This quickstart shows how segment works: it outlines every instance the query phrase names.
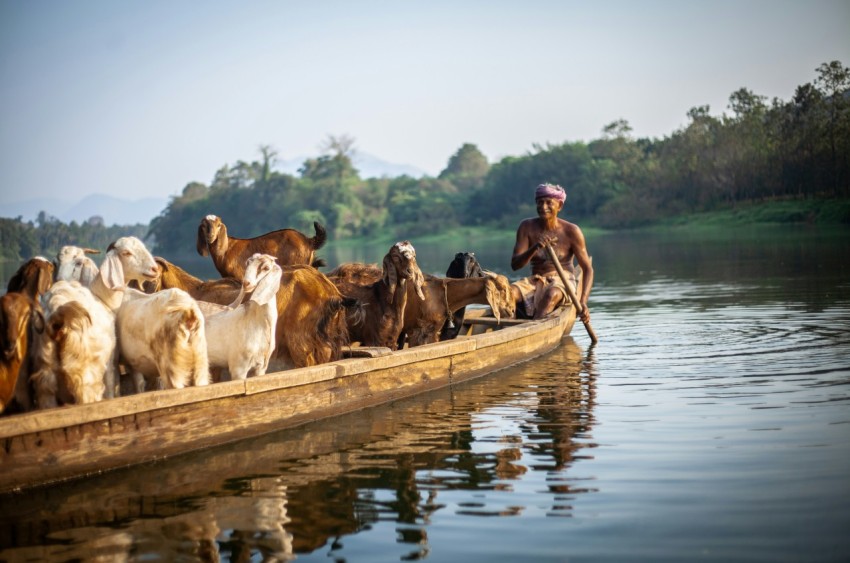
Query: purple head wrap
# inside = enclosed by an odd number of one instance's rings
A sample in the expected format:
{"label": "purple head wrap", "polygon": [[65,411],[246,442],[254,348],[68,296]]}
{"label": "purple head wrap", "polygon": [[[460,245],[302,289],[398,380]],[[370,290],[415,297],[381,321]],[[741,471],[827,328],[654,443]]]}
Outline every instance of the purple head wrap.
{"label": "purple head wrap", "polygon": [[544,198],[552,198],[564,203],[566,199],[566,194],[563,188],[559,185],[547,183],[542,183],[536,188],[535,199]]}

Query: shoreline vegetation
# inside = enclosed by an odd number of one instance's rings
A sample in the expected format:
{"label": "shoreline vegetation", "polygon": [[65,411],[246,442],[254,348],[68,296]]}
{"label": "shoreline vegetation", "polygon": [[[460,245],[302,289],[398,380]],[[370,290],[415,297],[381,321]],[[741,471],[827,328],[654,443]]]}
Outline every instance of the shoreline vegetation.
{"label": "shoreline vegetation", "polygon": [[416,240],[465,237],[494,237],[495,233],[514,232],[521,219],[535,216],[533,190],[541,181],[561,184],[568,193],[563,217],[582,226],[586,236],[601,230],[671,229],[708,230],[767,224],[850,225],[850,69],[837,60],[816,67],[814,81],[797,87],[791,100],[768,99],[743,87],[730,95],[726,113],[712,114],[708,105],[694,107],[687,112],[688,123],[664,138],[633,138],[630,123],[621,118],[602,128],[600,139],[534,146],[528,153],[490,163],[476,145],[466,142],[449,159],[438,176],[362,178],[354,163],[354,138],[328,135],[320,156],[306,159],[296,175],[276,171],[277,151],[269,145],[258,146],[259,159],[222,165],[209,183],[189,182],[148,225],[106,227],[101,216],[67,226],[42,211],[35,222],[0,218],[0,258],[24,260],[36,255],[54,255],[63,244],[102,248],[122,234],[141,237],[157,255],[172,259],[193,249],[199,223],[207,214],[219,215],[232,237],[250,238],[286,227],[312,234],[315,221],[325,227],[328,239],[347,246],[365,241]]}
{"label": "shoreline vegetation", "polygon": [[[850,200],[821,199],[744,203],[734,208],[676,216],[649,225],[627,229],[608,229],[597,226],[592,222],[576,221],[587,238],[614,232],[650,232],[673,231],[697,234],[715,235],[730,230],[750,229],[755,230],[770,230],[779,227],[812,227],[818,229],[836,229],[850,233]],[[475,242],[487,242],[504,243],[510,246],[514,243],[515,229],[483,226],[456,227],[436,233],[418,235],[415,240],[430,243],[460,239]],[[333,241],[335,245],[345,248],[356,247],[366,243],[391,244],[397,240],[390,233],[377,236],[356,237]],[[567,208],[564,219],[572,222]]]}

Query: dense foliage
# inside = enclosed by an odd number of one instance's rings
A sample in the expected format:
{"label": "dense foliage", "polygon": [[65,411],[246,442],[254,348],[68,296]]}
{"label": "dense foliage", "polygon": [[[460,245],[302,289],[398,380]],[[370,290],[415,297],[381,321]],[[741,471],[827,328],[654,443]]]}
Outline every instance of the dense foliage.
{"label": "dense foliage", "polygon": [[146,225],[120,226],[115,225],[108,227],[104,226],[103,221],[98,217],[93,217],[80,225],[73,221],[67,225],[41,211],[35,222],[24,222],[19,219],[0,218],[0,260],[21,261],[37,255],[53,257],[63,245],[75,245],[97,249],[102,251],[106,249],[110,243],[123,236],[131,235],[141,237],[145,236],[147,229]]}
{"label": "dense foliage", "polygon": [[[683,214],[723,209],[750,202],[820,198],[850,200],[850,70],[836,60],[816,68],[817,79],[797,88],[791,101],[771,100],[743,88],[730,95],[727,114],[712,115],[708,106],[695,107],[688,112],[688,124],[663,139],[632,138],[628,121],[618,120],[605,127],[601,139],[535,147],[527,155],[507,157],[491,165],[474,144],[464,144],[450,159],[438,177],[361,178],[353,163],[353,139],[330,137],[321,156],[304,161],[298,176],[274,172],[276,154],[269,146],[260,146],[261,160],[219,168],[209,185],[191,182],[150,225],[149,233],[159,253],[167,255],[193,253],[196,231],[202,217],[210,213],[221,216],[233,236],[250,237],[288,226],[311,234],[313,220],[324,224],[331,240],[379,235],[412,238],[465,224],[514,228],[520,218],[534,215],[532,191],[542,181],[556,182],[568,189],[565,217],[609,228],[635,227]],[[15,227],[4,220],[2,231],[4,252],[24,256],[57,245],[57,227],[52,223]],[[83,238],[80,243],[99,245]]]}

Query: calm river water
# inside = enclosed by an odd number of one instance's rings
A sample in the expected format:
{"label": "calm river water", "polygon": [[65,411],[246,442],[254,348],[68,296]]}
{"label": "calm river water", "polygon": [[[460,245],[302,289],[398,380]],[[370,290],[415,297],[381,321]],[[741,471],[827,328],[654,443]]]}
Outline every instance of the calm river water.
{"label": "calm river water", "polygon": [[[600,342],[592,348],[580,322],[554,353],[464,384],[392,404],[164,462],[0,499],[0,560],[271,561],[379,562],[421,560],[445,562],[596,561],[850,561],[850,231],[762,230],[701,237],[668,234],[604,235],[587,240],[598,272],[590,309]],[[422,269],[442,274],[455,251],[474,250],[485,267],[506,271],[511,241],[507,245],[417,245]],[[330,265],[352,258],[378,262],[386,249],[328,250],[325,255]]]}

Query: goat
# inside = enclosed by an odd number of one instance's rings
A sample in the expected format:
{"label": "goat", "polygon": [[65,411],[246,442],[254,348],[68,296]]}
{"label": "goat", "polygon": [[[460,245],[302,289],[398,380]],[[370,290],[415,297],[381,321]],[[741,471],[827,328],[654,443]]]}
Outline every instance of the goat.
{"label": "goat", "polygon": [[18,410],[27,410],[30,406],[28,358],[33,338],[33,331],[43,330],[43,320],[39,309],[25,293],[10,292],[0,297],[0,347],[2,351],[0,358],[0,414],[12,411],[16,406]]}
{"label": "goat", "polygon": [[118,311],[124,297],[123,289],[131,282],[135,282],[139,287],[143,287],[145,283],[155,280],[160,274],[159,267],[148,250],[138,238],[131,236],[119,238],[108,246],[106,255],[99,271],[92,283],[90,289],[106,306],[114,312]]}
{"label": "goat", "polygon": [[278,316],[276,297],[280,286],[282,271],[270,255],[256,254],[248,260],[242,284],[242,292],[252,292],[251,299],[232,309],[206,318],[205,325],[209,364],[210,368],[227,368],[232,379],[241,379],[266,373],[271,355],[275,347],[275,327]]}
{"label": "goat", "polygon": [[[464,278],[483,277],[484,274],[479,263],[475,257],[474,253],[468,252],[461,252],[456,253],[446,272],[446,278]],[[463,321],[465,314],[465,306],[453,312],[451,319],[447,320],[440,333],[439,340],[444,341],[456,338],[462,327]]]}
{"label": "goat", "polygon": [[150,295],[126,286],[131,279],[143,284],[159,276],[159,269],[153,257],[141,241],[135,237],[122,237],[110,245],[98,276],[92,285],[92,291],[116,312],[116,328],[121,361],[128,366],[133,376],[137,392],[143,391],[145,381],[149,390],[160,385],[165,388],[180,388],[190,385],[205,385],[209,383],[208,359],[203,315],[196,302],[183,289],[169,289]]}
{"label": "goat", "polygon": [[239,294],[243,284],[236,278],[223,278],[204,281],[194,276],[182,268],[162,258],[157,256],[155,260],[160,269],[160,276],[155,280],[144,283],[144,289],[146,293],[152,293],[162,289],[177,288],[184,290],[196,300],[230,306]]}
{"label": "goat", "polygon": [[100,254],[99,250],[88,248],[83,248],[71,245],[66,245],[60,249],[53,263],[55,267],[55,280],[78,281],[86,287],[90,287],[98,273],[99,269],[93,260],[86,255],[89,254]]}
{"label": "goat", "polygon": [[[343,309],[353,307],[354,300],[344,298],[326,276],[311,266],[284,266],[282,270],[281,282],[276,297],[278,319],[275,330],[275,346],[273,356],[277,368],[290,367],[305,367],[340,359],[343,347],[349,342]],[[157,282],[147,282],[144,289],[149,292],[165,288],[176,287],[184,290],[197,299],[200,307],[205,316],[226,312],[223,305],[235,305],[242,283],[232,278],[203,281],[164,259],[156,258],[163,274]]]}
{"label": "goat", "polygon": [[37,339],[37,344],[34,349],[31,379],[37,408],[51,408],[61,404],[94,402],[114,396],[116,376],[116,340],[114,316],[111,310],[78,282],[59,280],[40,298],[45,320],[45,329]]}
{"label": "goat", "polygon": [[126,288],[124,301],[116,314],[116,324],[119,340],[120,358],[129,368],[133,376],[136,392],[146,390],[181,388],[191,385],[205,385],[209,383],[209,371],[203,314],[195,301],[186,293],[177,289],[171,289],[149,295],[132,288]]}
{"label": "goat", "polygon": [[351,264],[340,266],[328,275],[343,295],[355,298],[363,305],[362,309],[363,315],[347,314],[347,322],[351,341],[357,341],[366,346],[385,346],[393,350],[397,349],[397,342],[403,327],[405,310],[408,300],[408,281],[419,300],[425,300],[423,289],[424,277],[416,262],[415,250],[409,241],[402,241],[393,245],[383,259],[380,279],[373,281],[374,277],[367,271],[375,266],[360,264]]}
{"label": "goat", "polygon": [[[445,279],[446,287],[446,301],[448,305],[448,310],[454,311],[471,304],[485,304],[490,306],[493,315],[498,322],[502,317],[511,318],[515,316],[515,302],[511,296],[510,281],[505,276],[484,270],[481,278]],[[438,338],[436,333],[432,334],[424,333],[419,339],[419,343],[437,342]]]}
{"label": "goat", "polygon": [[278,259],[279,266],[296,265],[310,265],[314,263],[315,251],[323,246],[326,240],[326,231],[318,222],[314,222],[315,236],[310,238],[295,229],[281,229],[252,238],[244,239],[228,236],[227,228],[220,218],[214,215],[207,215],[201,222],[198,228],[196,244],[197,252],[202,256],[210,255],[217,270],[223,277],[232,277],[242,280],[247,260],[256,253],[268,254]]}
{"label": "goat", "polygon": [[[513,317],[515,313],[515,305],[510,293],[510,282],[506,277],[482,269],[482,277],[453,279],[429,275],[424,276],[422,290],[425,296],[424,300],[415,300],[411,294],[412,289],[408,287],[408,301],[404,312],[402,325],[397,342],[397,348],[402,349],[406,341],[409,347],[413,347],[438,341],[440,331],[457,310],[471,304],[486,304],[490,306],[496,319],[500,320],[502,316]],[[362,283],[377,279],[382,272],[375,265],[353,268],[346,264],[341,270],[340,274],[350,280],[358,280]]]}
{"label": "goat", "polygon": [[349,343],[349,335],[346,323],[346,311],[355,310],[358,303],[355,299],[344,297],[338,288],[327,276],[310,266],[286,266],[283,270],[280,288],[277,295],[278,319],[275,332],[276,346],[274,357],[277,367],[306,367],[341,359],[343,347]]}
{"label": "goat", "polygon": [[28,260],[22,264],[9,280],[7,286],[7,292],[23,293],[36,303],[41,295],[45,293],[53,282],[54,271],[55,267],[49,260],[43,257],[38,256]]}

